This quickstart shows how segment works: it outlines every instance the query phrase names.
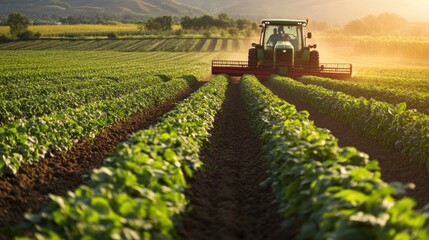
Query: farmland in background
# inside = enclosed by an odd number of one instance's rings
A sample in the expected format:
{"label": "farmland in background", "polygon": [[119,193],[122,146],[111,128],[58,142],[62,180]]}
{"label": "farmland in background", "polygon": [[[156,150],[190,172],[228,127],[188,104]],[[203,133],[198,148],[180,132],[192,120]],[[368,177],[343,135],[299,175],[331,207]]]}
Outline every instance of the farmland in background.
{"label": "farmland in background", "polygon": [[87,51],[115,51],[138,52],[158,51],[179,52],[246,52],[252,41],[252,39],[215,38],[144,38],[146,39],[92,40],[45,40],[23,41],[12,42],[0,44],[0,50],[64,50]]}
{"label": "farmland in background", "polygon": [[[325,236],[335,233],[347,240],[347,233],[376,235],[382,238],[428,236],[429,221],[423,205],[429,203],[428,140],[429,72],[425,51],[428,39],[355,37],[341,38],[327,36],[315,37],[311,42],[318,43],[322,61],[340,61],[353,63],[353,77],[345,81],[307,77],[292,79],[274,76],[261,83],[253,75],[230,79],[227,75],[210,76],[211,59],[247,60],[247,49],[255,39],[239,37],[148,37],[136,39],[121,37],[121,34],[135,34],[130,25],[94,29],[80,28],[63,32],[41,27],[47,35],[76,34],[84,39],[45,39],[26,41],[13,41],[0,44],[0,113],[0,213],[0,236],[35,232],[48,236],[77,238],[88,235],[104,238],[161,237],[198,239],[203,235],[211,235],[221,238],[244,236],[278,239],[282,237],[306,236],[316,233]],[[26,226],[15,229],[10,227],[24,219],[24,212],[30,212]],[[117,31],[119,40],[95,36]],[[415,183],[415,191],[397,183],[387,184],[395,181]],[[415,64],[406,63],[408,58],[416,58]],[[376,49],[400,49],[383,52]]]}
{"label": "farmland in background", "polygon": [[[82,35],[86,34],[96,36],[101,34],[112,33],[126,34],[127,33],[134,34],[139,32],[137,24],[123,24],[111,25],[89,24],[80,24],[78,25],[35,25],[29,26],[29,30],[35,32],[40,32],[44,36],[50,37],[61,36],[66,36],[69,34],[78,36],[78,35],[82,34]],[[0,26],[0,34],[9,34],[9,26]]]}
{"label": "farmland in background", "polygon": [[334,48],[338,48],[344,51],[349,51],[356,56],[375,56],[396,57],[414,59],[428,59],[429,53],[428,49],[429,43],[429,37],[397,36],[352,36],[336,35],[322,34],[319,36],[316,35],[315,40],[322,46]]}

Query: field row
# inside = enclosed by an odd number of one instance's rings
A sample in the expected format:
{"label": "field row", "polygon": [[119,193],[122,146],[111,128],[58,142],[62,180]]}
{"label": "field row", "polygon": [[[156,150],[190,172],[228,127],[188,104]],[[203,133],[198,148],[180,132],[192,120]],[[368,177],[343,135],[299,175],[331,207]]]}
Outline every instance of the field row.
{"label": "field row", "polygon": [[390,38],[392,39],[363,40],[355,42],[354,47],[356,53],[361,54],[396,57],[401,57],[417,59],[427,59],[429,54],[429,42],[426,38],[425,40],[411,39],[400,41],[394,38]]}
{"label": "field row", "polygon": [[46,154],[69,150],[73,144],[84,139],[91,140],[106,127],[113,124],[126,119],[140,111],[153,107],[173,97],[196,82],[195,78],[188,77],[187,79],[179,79],[157,84],[120,97],[108,100],[86,104],[74,109],[69,108],[46,115],[40,117],[34,116],[27,120],[10,123],[0,127],[0,175],[7,173],[15,174],[23,164],[27,164],[36,162],[44,158]]}
{"label": "field row", "polygon": [[215,117],[223,103],[228,82],[226,76],[218,76],[178,105],[175,109],[164,116],[162,121],[150,128],[135,133],[124,143],[120,145],[115,155],[106,160],[105,166],[93,172],[89,185],[80,187],[65,197],[52,197],[53,202],[40,214],[27,216],[31,223],[29,230],[38,232],[38,236],[66,238],[80,238],[84,236],[89,236],[93,238],[126,239],[170,239],[177,238],[174,228],[178,221],[178,215],[184,211],[187,203],[184,194],[187,179],[201,166],[198,154],[203,144],[207,139]]}
{"label": "field row", "polygon": [[357,83],[353,81],[340,81],[333,79],[316,77],[312,76],[306,76],[298,79],[301,82],[305,84],[315,85],[319,86],[336,91],[340,91],[353,96],[357,97],[372,98],[377,100],[391,103],[396,104],[406,103],[408,108],[412,109],[416,109],[421,112],[425,113],[429,113],[429,93],[425,93],[414,91],[397,89],[393,88],[389,89],[389,88]]}
{"label": "field row", "polygon": [[211,38],[152,38],[150,39],[131,39],[109,40],[46,40],[24,41],[19,41],[2,44],[0,44],[0,50],[60,50],[83,51],[87,50],[92,51],[114,51],[137,52],[157,51],[176,52],[247,52],[247,50],[251,45],[251,39],[233,39]]}
{"label": "field row", "polygon": [[393,105],[388,103],[377,101],[372,99],[368,100],[364,98],[356,98],[342,92],[338,92],[314,85],[305,85],[297,81],[287,78],[277,76],[270,79],[270,83],[277,88],[288,93],[298,99],[343,122],[376,140],[390,148],[395,148],[401,151],[402,154],[412,161],[426,166],[429,172],[429,127],[429,116],[414,110],[406,110],[406,104]]}
{"label": "field row", "polygon": [[[113,33],[111,32],[120,33],[128,32],[133,33],[139,33],[138,25],[134,24],[124,24],[112,25],[90,24],[80,24],[76,25],[35,25],[29,26],[29,30],[35,32],[40,32],[44,36],[52,36],[72,34],[77,34],[92,33],[95,35],[103,33]],[[9,26],[0,26],[0,34],[9,34]]]}
{"label": "field row", "polygon": [[[14,121],[0,127],[0,167],[9,177],[25,164],[36,162],[48,153],[65,151],[78,141],[92,139],[105,128],[168,99],[209,74],[210,60],[220,55],[212,53],[154,53],[51,51],[1,51],[0,66],[0,88],[11,90],[0,94],[4,103],[17,102]],[[414,201],[407,198],[398,200],[405,187],[399,184],[389,185],[381,180],[377,163],[369,160],[367,156],[353,148],[339,148],[335,138],[326,130],[316,128],[309,120],[307,112],[297,112],[292,105],[275,97],[252,76],[244,76],[240,83],[241,93],[247,107],[248,117],[259,137],[263,139],[264,159],[269,160],[270,176],[264,183],[265,187],[271,185],[287,224],[299,223],[300,230],[299,237],[307,239],[317,236],[324,238],[348,239],[353,236],[366,236],[381,239],[424,239],[429,238],[427,212],[413,210]],[[218,76],[180,104],[157,124],[146,130],[140,131],[119,147],[114,155],[105,161],[105,166],[94,171],[88,184],[74,190],[66,196],[51,196],[53,202],[40,214],[27,215],[29,231],[41,233],[35,237],[79,238],[86,235],[95,238],[177,238],[175,230],[186,208],[187,202],[183,194],[193,173],[201,167],[199,152],[207,141],[216,114],[221,108],[227,86],[226,76]],[[397,68],[371,81],[372,75],[359,73],[357,84],[314,78],[301,78],[307,85],[291,79],[276,76],[269,79],[269,84],[339,119],[352,125],[389,146],[400,149],[407,158],[425,164],[429,162],[428,115],[406,109],[404,104],[395,105],[349,96],[363,94],[376,95],[386,101],[399,101],[410,92],[419,97],[428,92],[424,85],[425,71],[420,71],[407,79],[405,72],[397,84],[388,81]],[[26,117],[19,115],[28,108],[20,109],[28,98],[36,102],[38,93],[54,103],[55,91],[60,91],[59,106],[50,113],[41,110],[33,111]],[[75,105],[67,105],[68,96],[89,98]],[[415,85],[416,89],[404,91],[407,85]],[[113,88],[120,92],[109,97]],[[414,98],[406,98],[410,106]]]}
{"label": "field row", "polygon": [[380,36],[376,37],[366,36],[357,36],[335,35],[330,36],[325,34],[325,36],[321,36],[318,42],[321,45],[337,48],[353,48],[353,54],[363,56],[374,56],[397,57],[413,59],[428,59],[429,53],[429,37],[405,36],[400,37],[396,36]]}
{"label": "field row", "polygon": [[[24,52],[20,55],[29,58],[15,58],[13,53],[7,51],[7,57],[0,60],[7,64],[1,66],[5,71],[0,74],[0,79],[4,81],[0,88],[8,89],[0,95],[2,99],[0,107],[1,116],[0,123],[0,173],[15,173],[22,164],[31,163],[37,161],[48,153],[67,150],[76,142],[85,139],[92,139],[104,128],[127,118],[141,109],[145,109],[160,103],[172,97],[195,81],[204,77],[209,72],[203,59],[211,54],[193,56],[189,53],[175,53],[160,55],[156,53],[125,54],[89,52],[69,52],[76,58],[70,58],[65,61],[62,53],[55,52],[43,57],[45,61],[35,52]],[[19,63],[23,68],[15,71],[14,63]],[[40,61],[31,61],[32,56]],[[175,64],[167,63],[176,60]],[[107,79],[103,74],[110,75]],[[80,75],[72,77],[75,73]]]}
{"label": "field row", "polygon": [[[351,147],[338,148],[337,141],[327,130],[318,128],[309,120],[307,112],[297,112],[294,106],[276,97],[253,76],[248,75],[241,78],[240,88],[252,126],[263,142],[264,158],[269,161],[270,177],[263,183],[272,187],[286,222],[289,226],[299,223],[299,239],[348,239],[357,235],[367,239],[424,239],[429,237],[427,214],[413,210],[414,201],[408,198],[395,200],[404,190],[405,186],[398,184],[389,185],[381,180],[377,163],[369,160],[368,156]],[[84,236],[96,238],[125,238],[129,239],[178,238],[175,228],[179,223],[187,203],[183,194],[189,178],[200,168],[199,151],[206,142],[216,114],[221,108],[227,86],[227,78],[219,75],[163,117],[162,121],[150,128],[133,134],[128,141],[120,145],[116,154],[106,160],[104,167],[94,171],[88,184],[63,197],[50,196],[53,201],[42,213],[27,215],[28,223],[25,229],[37,232],[38,237],[78,238]],[[275,78],[271,81],[282,81]]]}
{"label": "field row", "polygon": [[158,75],[163,78],[168,79],[180,76],[185,75],[191,72],[198,78],[202,78],[208,75],[210,70],[210,65],[209,60],[215,57],[216,53],[163,53],[159,52],[137,53],[110,52],[58,51],[1,51],[2,57],[0,60],[0,85],[7,85],[6,88],[11,91],[18,91],[23,88],[33,88],[34,85],[43,85],[39,88],[43,88],[48,82],[60,85],[79,82],[83,80],[97,80],[101,79],[118,81],[122,81],[132,79],[138,79],[143,76],[154,75]]}
{"label": "field row", "polygon": [[[7,123],[18,120],[23,120],[35,116],[40,116],[68,108],[77,108],[82,106],[82,105],[98,101],[104,101],[110,99],[118,98],[152,85],[164,82],[162,79],[157,76],[149,76],[141,79],[127,81],[98,86],[96,85],[88,89],[72,89],[65,91],[53,91],[47,94],[38,94],[36,90],[32,92],[28,91],[24,94],[19,92],[15,95],[24,95],[25,97],[14,99],[1,99],[0,106],[0,126]],[[11,93],[13,91],[8,91],[7,93]]]}
{"label": "field row", "polygon": [[343,148],[338,147],[336,139],[327,130],[315,127],[314,123],[308,120],[308,112],[297,112],[294,106],[280,99],[274,95],[252,76],[244,76],[241,85],[243,96],[246,100],[251,122],[258,133],[262,138],[264,147],[264,158],[269,161],[271,176],[264,183],[271,185],[277,199],[281,206],[281,212],[287,217],[286,222],[290,227],[298,222],[302,223],[297,239],[349,239],[357,237],[364,239],[424,239],[429,237],[428,226],[429,222],[426,214],[413,211],[414,201],[406,198],[397,201],[394,197],[403,192],[403,185],[389,185],[381,180],[377,162],[368,160],[368,156],[351,147]]}
{"label": "field row", "polygon": [[356,66],[351,79],[347,80],[347,82],[351,82],[359,84],[364,84],[370,87],[391,89],[396,91],[398,90],[406,92],[417,92],[427,94],[429,94],[429,85],[427,84],[429,80],[429,68],[425,66],[384,66],[380,67],[370,66]]}

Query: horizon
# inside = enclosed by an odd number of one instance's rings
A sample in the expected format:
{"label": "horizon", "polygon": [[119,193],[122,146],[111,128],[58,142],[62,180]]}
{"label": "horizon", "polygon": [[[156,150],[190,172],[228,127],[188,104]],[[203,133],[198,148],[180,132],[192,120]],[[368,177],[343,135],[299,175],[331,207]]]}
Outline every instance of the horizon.
{"label": "horizon", "polygon": [[[61,9],[52,7],[54,3],[47,5],[37,1],[31,2],[0,2],[0,9],[4,8],[0,13],[8,15],[14,11],[21,12],[29,16],[48,17],[55,15],[63,17],[72,16],[94,16],[98,14],[112,16],[134,16],[142,18],[163,15],[177,16],[194,15],[215,15],[221,13],[226,13],[230,16],[235,17],[258,18],[304,18],[308,16],[316,21],[326,22],[334,24],[344,24],[352,20],[361,19],[369,15],[378,15],[382,13],[394,13],[411,22],[429,22],[429,1],[425,0],[415,0],[411,1],[399,0],[362,0],[358,2],[351,0],[326,0],[322,1],[308,0],[303,0],[299,2],[286,2],[283,0],[270,0],[262,4],[255,0],[239,1],[231,1],[227,4],[223,1],[212,3],[206,2],[206,0],[178,0],[166,3],[162,2],[154,8],[160,11],[149,11],[151,5],[143,0],[130,0],[124,1],[120,4],[114,4],[107,1],[94,1],[88,3]],[[197,7],[200,6],[199,11],[189,12],[177,10],[172,12],[170,8],[175,8],[182,6]],[[29,12],[29,5],[35,6]],[[135,3],[141,8],[133,8]],[[289,10],[285,7],[289,6]]]}

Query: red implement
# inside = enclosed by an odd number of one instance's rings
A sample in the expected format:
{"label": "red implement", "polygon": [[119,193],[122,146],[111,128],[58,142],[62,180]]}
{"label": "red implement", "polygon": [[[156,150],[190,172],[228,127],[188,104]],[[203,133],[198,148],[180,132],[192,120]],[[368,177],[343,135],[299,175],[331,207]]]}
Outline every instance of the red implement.
{"label": "red implement", "polygon": [[[233,76],[240,76],[245,74],[264,75],[269,75],[276,74],[289,77],[299,77],[305,75],[310,75],[338,79],[347,79],[351,77],[352,71],[352,64],[332,63],[320,64],[319,69],[294,68],[289,69],[280,67],[270,66],[257,67],[249,66],[247,61],[234,61],[216,60],[212,60],[212,74],[227,74]],[[282,72],[286,71],[286,73]]]}

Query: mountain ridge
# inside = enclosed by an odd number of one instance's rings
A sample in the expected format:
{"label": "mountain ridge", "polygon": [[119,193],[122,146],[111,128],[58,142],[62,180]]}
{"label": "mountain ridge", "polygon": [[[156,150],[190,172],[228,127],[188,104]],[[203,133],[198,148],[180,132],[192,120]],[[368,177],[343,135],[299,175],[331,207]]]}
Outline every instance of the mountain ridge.
{"label": "mountain ridge", "polygon": [[352,0],[303,0],[299,1],[279,0],[269,0],[262,2],[258,0],[220,0],[216,1],[202,0],[87,0],[1,0],[0,5],[0,14],[7,15],[16,11],[21,12],[31,17],[52,16],[91,16],[98,15],[125,16],[133,16],[143,18],[166,15],[177,16],[197,16],[205,14],[214,15],[221,13],[226,13],[231,16],[257,19],[262,18],[304,18],[308,16],[313,19],[341,24],[351,20],[363,17],[370,14],[379,14],[385,12],[392,12],[412,20],[418,20],[429,21],[429,0],[415,0],[411,2],[400,0],[378,0],[375,4],[374,0],[362,0],[358,1]]}

